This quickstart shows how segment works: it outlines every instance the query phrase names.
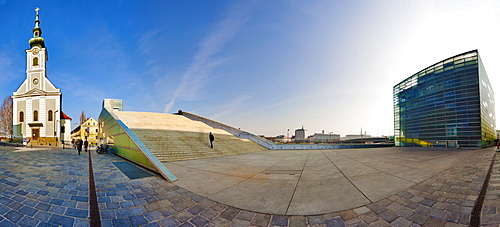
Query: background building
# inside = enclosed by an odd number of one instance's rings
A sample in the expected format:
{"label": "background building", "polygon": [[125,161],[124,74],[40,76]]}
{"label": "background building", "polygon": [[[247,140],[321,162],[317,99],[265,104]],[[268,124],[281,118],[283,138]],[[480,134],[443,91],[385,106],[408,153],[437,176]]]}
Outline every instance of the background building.
{"label": "background building", "polygon": [[30,49],[26,50],[26,55],[27,65],[26,72],[27,76],[25,80],[18,89],[17,91],[13,92],[13,112],[14,138],[24,138],[29,139],[33,144],[54,145],[58,143],[56,142],[66,139],[61,137],[61,126],[66,126],[71,125],[71,119],[62,112],[61,95],[60,89],[55,87],[48,79],[46,75],[46,63],[48,60],[48,55],[43,38],[41,37],[42,31],[39,26],[40,22],[37,8],[36,12],[35,26],[33,29],[33,38],[29,39]]}
{"label": "background building", "polygon": [[98,123],[94,118],[90,117],[81,125],[75,128],[71,133],[71,139],[74,140],[82,139],[83,141],[88,140],[90,145],[97,145],[99,141],[99,130]]}
{"label": "background building", "polygon": [[71,131],[70,133],[71,125],[71,121],[72,119],[63,112],[61,112],[61,116],[60,133],[61,142],[64,142],[65,144],[69,144],[71,140]]}
{"label": "background building", "polygon": [[295,141],[298,142],[305,142],[307,137],[307,133],[306,132],[307,130],[303,128],[303,125],[301,129],[296,129],[295,132]]}
{"label": "background building", "polygon": [[494,93],[477,50],[473,50],[444,60],[424,69],[393,87],[394,101],[395,142],[396,146],[456,147],[463,147],[478,148],[492,146],[495,138],[495,110]]}
{"label": "background building", "polygon": [[311,142],[320,143],[327,143],[336,142],[340,141],[340,134],[324,133],[314,133],[311,139]]}

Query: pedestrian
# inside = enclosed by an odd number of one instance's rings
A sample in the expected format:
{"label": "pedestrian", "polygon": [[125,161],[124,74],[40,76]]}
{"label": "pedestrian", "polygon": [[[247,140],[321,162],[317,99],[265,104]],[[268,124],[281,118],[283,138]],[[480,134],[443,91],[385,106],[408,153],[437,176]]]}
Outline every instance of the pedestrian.
{"label": "pedestrian", "polygon": [[212,133],[211,131],[209,135],[210,143],[211,148],[213,148],[214,135]]}
{"label": "pedestrian", "polygon": [[78,151],[79,156],[82,150],[83,141],[80,139],[79,138],[76,142],[76,146]]}
{"label": "pedestrian", "polygon": [[89,146],[88,140],[85,140],[84,144],[85,152],[88,152],[88,144]]}

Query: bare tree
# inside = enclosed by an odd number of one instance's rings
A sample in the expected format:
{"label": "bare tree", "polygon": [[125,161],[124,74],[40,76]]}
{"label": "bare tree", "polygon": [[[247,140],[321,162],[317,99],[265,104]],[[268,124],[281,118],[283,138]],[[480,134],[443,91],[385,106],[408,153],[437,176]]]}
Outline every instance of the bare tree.
{"label": "bare tree", "polygon": [[0,130],[2,131],[12,139],[13,131],[13,101],[11,96],[7,96],[4,100],[3,104],[0,108]]}
{"label": "bare tree", "polygon": [[84,125],[83,124],[87,119],[85,115],[85,113],[83,110],[80,116],[80,125]]}

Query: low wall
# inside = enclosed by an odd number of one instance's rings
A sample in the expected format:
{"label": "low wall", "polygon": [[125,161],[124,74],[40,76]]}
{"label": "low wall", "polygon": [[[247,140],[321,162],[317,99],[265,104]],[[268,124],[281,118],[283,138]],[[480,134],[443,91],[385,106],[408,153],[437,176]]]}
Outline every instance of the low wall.
{"label": "low wall", "polygon": [[343,149],[362,148],[366,148],[387,147],[391,147],[395,145],[391,143],[381,143],[379,144],[275,144],[274,148],[270,148],[273,149],[279,149],[292,150],[297,149],[295,150],[317,149]]}

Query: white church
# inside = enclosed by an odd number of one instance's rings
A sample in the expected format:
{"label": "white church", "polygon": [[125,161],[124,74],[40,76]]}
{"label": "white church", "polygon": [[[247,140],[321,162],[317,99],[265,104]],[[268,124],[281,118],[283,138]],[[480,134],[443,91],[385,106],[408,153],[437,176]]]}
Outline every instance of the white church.
{"label": "white church", "polygon": [[35,26],[33,29],[33,38],[29,39],[30,49],[26,50],[26,59],[27,63],[26,74],[26,78],[19,88],[13,94],[13,113],[14,135],[17,138],[23,138],[23,141],[35,145],[49,145],[54,146],[61,145],[62,141],[69,142],[71,139],[71,118],[64,114],[62,110],[61,90],[52,84],[47,77],[46,72],[46,63],[48,60],[48,53],[44,42],[44,38],[41,37],[42,32],[37,7],[36,12]]}

